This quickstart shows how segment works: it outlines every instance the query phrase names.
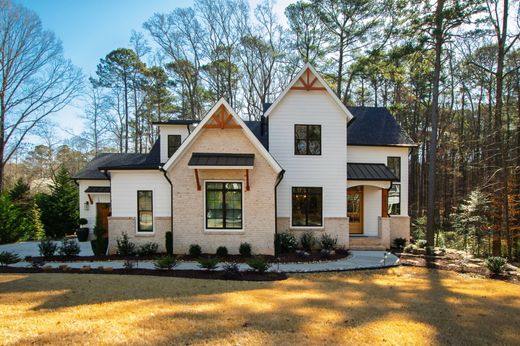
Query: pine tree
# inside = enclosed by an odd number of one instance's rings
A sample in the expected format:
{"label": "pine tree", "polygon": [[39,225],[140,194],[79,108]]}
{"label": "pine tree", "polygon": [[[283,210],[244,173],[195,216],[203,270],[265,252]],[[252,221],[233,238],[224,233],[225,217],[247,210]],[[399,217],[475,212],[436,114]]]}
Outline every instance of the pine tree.
{"label": "pine tree", "polygon": [[12,202],[7,194],[0,194],[0,244],[10,243],[18,240],[19,236],[19,221],[18,223],[19,212],[15,205]]}

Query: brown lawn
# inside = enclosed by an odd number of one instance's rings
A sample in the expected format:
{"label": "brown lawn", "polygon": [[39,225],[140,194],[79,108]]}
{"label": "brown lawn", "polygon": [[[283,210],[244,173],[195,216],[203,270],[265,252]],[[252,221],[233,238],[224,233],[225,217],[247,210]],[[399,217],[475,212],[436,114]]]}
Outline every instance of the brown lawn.
{"label": "brown lawn", "polygon": [[243,345],[326,344],[520,344],[520,286],[504,282],[466,276],[454,273],[420,268],[403,267],[388,270],[342,273],[294,275],[284,281],[264,283],[215,281],[139,276],[61,274],[0,274],[0,343],[8,345],[46,344],[129,344],[134,345],[157,344],[239,344]]}

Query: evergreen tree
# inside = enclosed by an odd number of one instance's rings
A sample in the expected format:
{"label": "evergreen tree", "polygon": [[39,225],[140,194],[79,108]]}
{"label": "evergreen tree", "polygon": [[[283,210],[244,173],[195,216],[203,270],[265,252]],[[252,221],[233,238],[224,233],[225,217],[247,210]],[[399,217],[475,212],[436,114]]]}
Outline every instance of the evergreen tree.
{"label": "evergreen tree", "polygon": [[0,244],[10,243],[18,240],[19,236],[19,221],[18,223],[19,212],[15,205],[12,202],[7,194],[0,194]]}

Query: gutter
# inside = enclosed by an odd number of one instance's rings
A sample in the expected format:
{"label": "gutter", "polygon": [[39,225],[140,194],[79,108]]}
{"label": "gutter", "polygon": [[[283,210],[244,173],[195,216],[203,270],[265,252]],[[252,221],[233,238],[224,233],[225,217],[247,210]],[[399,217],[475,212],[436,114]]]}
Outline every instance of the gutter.
{"label": "gutter", "polygon": [[285,170],[282,169],[278,175],[277,178],[274,188],[274,195],[275,201],[274,205],[275,213],[275,238],[278,233],[277,218],[277,188],[278,186],[281,182],[284,176]]}
{"label": "gutter", "polygon": [[169,183],[171,188],[170,189],[170,230],[172,233],[172,237],[173,235],[173,185],[170,179],[167,175],[167,171],[161,166],[159,166],[159,170],[161,170],[162,171],[165,178],[168,182]]}

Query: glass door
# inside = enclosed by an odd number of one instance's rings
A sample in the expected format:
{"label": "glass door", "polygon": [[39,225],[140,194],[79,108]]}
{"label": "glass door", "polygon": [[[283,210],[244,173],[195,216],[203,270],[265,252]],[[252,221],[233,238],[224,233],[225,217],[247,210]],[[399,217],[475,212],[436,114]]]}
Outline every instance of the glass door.
{"label": "glass door", "polygon": [[358,186],[347,189],[347,215],[349,218],[349,234],[363,234],[363,186]]}

